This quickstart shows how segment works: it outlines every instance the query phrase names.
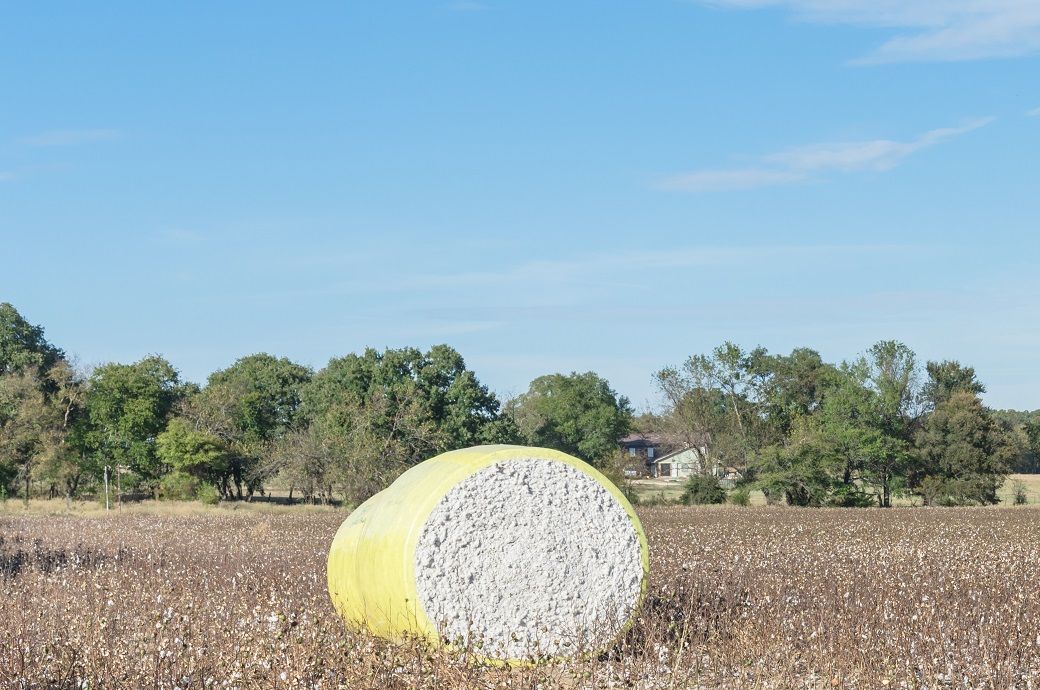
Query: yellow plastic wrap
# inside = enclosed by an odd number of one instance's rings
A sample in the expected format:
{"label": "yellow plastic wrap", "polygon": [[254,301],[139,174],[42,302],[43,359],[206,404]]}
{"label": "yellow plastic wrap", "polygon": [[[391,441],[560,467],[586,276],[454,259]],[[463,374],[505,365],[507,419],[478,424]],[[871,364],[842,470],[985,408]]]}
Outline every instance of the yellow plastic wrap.
{"label": "yellow plastic wrap", "polygon": [[579,459],[555,450],[506,445],[474,447],[448,452],[421,463],[401,475],[393,484],[358,507],[339,528],[330,549],[327,572],[329,592],[336,610],[350,627],[365,630],[379,637],[395,640],[414,637],[440,645],[439,633],[424,611],[417,594],[415,564],[415,550],[423,525],[442,498],[463,479],[497,462],[534,457],[562,462],[588,475],[610,492],[628,514],[639,540],[643,570],[642,589],[632,615],[637,611],[645,593],[650,560],[645,534],[632,507],[617,487],[595,469]]}

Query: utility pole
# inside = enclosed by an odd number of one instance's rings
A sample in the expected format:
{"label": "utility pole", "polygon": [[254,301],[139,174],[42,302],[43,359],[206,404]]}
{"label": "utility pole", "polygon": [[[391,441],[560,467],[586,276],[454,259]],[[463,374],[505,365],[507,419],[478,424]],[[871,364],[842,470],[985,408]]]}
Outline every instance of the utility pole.
{"label": "utility pole", "polygon": [[106,511],[110,510],[109,495],[109,467],[107,464],[104,468],[104,481],[105,489]]}
{"label": "utility pole", "polygon": [[121,513],[121,475],[123,472],[124,467],[121,465],[116,465],[117,483],[117,510]]}

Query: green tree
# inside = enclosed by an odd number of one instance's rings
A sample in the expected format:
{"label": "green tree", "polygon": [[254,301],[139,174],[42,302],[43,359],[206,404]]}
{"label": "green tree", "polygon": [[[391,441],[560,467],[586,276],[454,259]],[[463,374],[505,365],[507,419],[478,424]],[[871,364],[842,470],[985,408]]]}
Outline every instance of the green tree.
{"label": "green tree", "polygon": [[218,409],[237,438],[246,444],[261,444],[276,438],[292,428],[300,403],[301,391],[313,376],[310,369],[289,360],[262,353],[240,358],[229,368],[212,373],[200,395],[200,403]]}
{"label": "green tree", "polygon": [[782,442],[766,449],[756,457],[760,487],[783,494],[788,503],[794,505],[863,505],[874,501],[867,493],[866,469],[870,458],[877,455],[883,444],[883,435],[875,423],[875,394],[865,385],[865,367],[846,364],[836,369],[832,368],[819,383],[820,400],[813,410],[793,416],[794,423]]}
{"label": "green tree", "polygon": [[974,368],[963,366],[959,362],[951,360],[946,360],[939,362],[929,361],[926,365],[927,380],[924,385],[922,392],[922,398],[929,409],[934,409],[943,403],[949,400],[954,393],[962,391],[975,395],[980,395],[986,391],[985,387],[977,378]]}
{"label": "green tree", "polygon": [[0,486],[8,487],[17,473],[26,501],[29,497],[31,482],[38,478],[48,483],[51,498],[63,493],[69,501],[76,492],[87,467],[79,453],[75,434],[82,412],[83,388],[79,377],[64,360],[59,360],[42,376],[32,367],[0,376]]}
{"label": "green tree", "polygon": [[958,390],[938,405],[924,421],[917,435],[916,451],[920,459],[916,484],[928,504],[944,498],[950,502],[998,503],[997,490],[1004,481],[1013,447],[1005,429],[984,406],[976,394],[969,390]]}
{"label": "green tree", "polygon": [[821,407],[824,390],[834,381],[835,367],[824,362],[818,352],[808,348],[796,348],[788,355],[769,355],[759,347],[749,365],[758,382],[757,393],[761,399],[761,411],[768,423],[771,441],[782,440],[790,434],[794,426],[799,420],[816,412]]}
{"label": "green tree", "polygon": [[150,487],[154,490],[156,481],[164,470],[155,453],[155,443],[186,391],[180,382],[178,373],[171,364],[159,356],[149,356],[133,364],[107,364],[95,369],[89,380],[89,387],[86,399],[88,429],[86,433],[85,445],[99,457],[99,464],[125,465]]}
{"label": "green tree", "polygon": [[184,473],[203,481],[215,484],[224,484],[224,494],[227,494],[226,478],[228,474],[229,459],[230,453],[225,443],[219,438],[203,430],[195,428],[185,418],[173,418],[168,424],[165,430],[156,438],[156,457],[175,471]]}
{"label": "green tree", "polygon": [[858,361],[866,385],[874,395],[874,411],[872,423],[880,434],[864,459],[863,480],[878,488],[881,507],[891,507],[893,488],[900,484],[907,471],[907,463],[911,457],[910,444],[920,415],[916,405],[918,398],[918,371],[915,353],[906,345],[896,341],[879,341]]}
{"label": "green tree", "polygon": [[1040,471],[1040,415],[1026,422],[1022,426],[1022,432],[1025,437],[1025,443],[1029,458],[1025,461],[1026,467],[1035,471]]}
{"label": "green tree", "polygon": [[0,409],[0,446],[7,447],[8,455],[0,451],[0,486],[9,484],[16,467],[27,497],[30,484],[35,477],[45,482],[52,497],[63,493],[70,501],[89,469],[89,457],[81,452],[81,423],[83,412],[84,382],[60,350],[45,339],[43,327],[31,324],[9,303],[0,303],[0,377],[7,401],[6,411]]}
{"label": "green tree", "polygon": [[312,370],[289,360],[262,353],[241,358],[231,366],[210,375],[205,388],[185,400],[180,412],[197,430],[202,431],[222,442],[226,451],[223,464],[225,474],[208,480],[216,482],[225,498],[244,498],[246,493],[250,495],[261,483],[262,475],[258,470],[262,457],[272,444],[289,432],[296,423],[303,389],[311,379]]}
{"label": "green tree", "polygon": [[10,373],[0,377],[0,457],[5,461],[0,466],[0,478],[6,490],[15,480],[24,487],[24,499],[28,503],[34,467],[49,445],[48,435],[54,425],[40,381],[34,370],[23,370],[18,373]]}
{"label": "green tree", "polygon": [[49,436],[51,440],[40,469],[41,478],[49,484],[49,492],[52,497],[62,493],[70,503],[86,479],[97,473],[97,468],[86,444],[86,408],[87,386],[83,376],[64,360],[60,360],[48,371],[47,400],[51,430]]}
{"label": "green tree", "polygon": [[861,359],[835,367],[824,363],[812,350],[798,349],[787,357],[760,356],[752,363],[757,369],[758,408],[768,432],[764,437],[770,440],[754,454],[752,469],[758,486],[769,495],[782,495],[790,505],[891,505],[893,493],[903,487],[909,458],[909,439],[916,425],[916,369],[914,353],[900,343],[888,341],[876,344]]}
{"label": "green tree", "polygon": [[313,421],[339,408],[363,407],[378,397],[383,417],[373,421],[377,431],[385,437],[393,437],[399,407],[411,406],[419,417],[434,430],[433,435],[417,444],[415,460],[430,447],[442,451],[482,444],[504,442],[515,438],[515,431],[499,416],[500,403],[465,365],[462,355],[446,345],[436,345],[425,353],[415,348],[390,349],[380,352],[370,348],[361,355],[352,354],[331,360],[325,369],[317,373],[303,391],[301,412],[307,421]]}
{"label": "green tree", "polygon": [[756,478],[752,485],[762,489],[769,503],[785,502],[794,506],[821,506],[827,504],[834,482],[834,462],[820,451],[818,420],[810,417],[803,417],[796,422],[784,443],[766,446],[755,454],[754,465]]}
{"label": "green tree", "polygon": [[10,303],[0,303],[0,375],[19,372],[29,369],[42,376],[64,358],[62,351],[46,341],[43,328],[29,323]]}
{"label": "green tree", "polygon": [[619,395],[610,387],[609,382],[593,372],[575,373],[569,375],[553,374],[540,377],[532,381],[527,392],[509,401],[508,410],[525,440],[532,445],[552,448],[575,455],[593,464],[603,464],[616,453],[619,439],[629,431],[632,420],[632,409],[628,399]]}
{"label": "green tree", "polygon": [[425,352],[412,348],[373,350],[333,359],[301,389],[298,423],[294,430],[272,444],[260,467],[263,477],[279,474],[311,500],[331,500],[332,493],[339,492],[351,503],[362,500],[382,488],[405,469],[440,452],[481,444],[516,441],[517,432],[510,419],[501,415],[499,402],[466,366],[460,354],[446,345],[438,345]]}
{"label": "green tree", "polygon": [[989,411],[1000,424],[1013,444],[1013,450],[1010,471],[1014,473],[1040,473],[1040,411],[994,410]]}
{"label": "green tree", "polygon": [[840,447],[830,447],[839,440],[824,434],[832,430],[821,417],[825,391],[835,386],[835,382],[843,380],[833,366],[825,363],[816,351],[806,348],[796,348],[788,355],[770,355],[759,347],[749,359],[749,368],[754,372],[757,418],[761,431],[753,448],[746,478],[762,489],[769,499],[775,501],[782,497],[790,505],[824,505],[834,484],[832,474],[841,461],[835,456]]}

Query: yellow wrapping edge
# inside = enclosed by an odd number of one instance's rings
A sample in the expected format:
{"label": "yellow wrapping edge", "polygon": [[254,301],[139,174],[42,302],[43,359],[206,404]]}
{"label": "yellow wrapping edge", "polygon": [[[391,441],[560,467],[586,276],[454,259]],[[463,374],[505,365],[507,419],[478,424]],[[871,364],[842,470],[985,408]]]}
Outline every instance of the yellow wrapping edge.
{"label": "yellow wrapping edge", "polygon": [[[412,468],[400,476],[393,484],[358,507],[339,528],[330,549],[327,573],[330,596],[337,611],[349,626],[368,631],[377,636],[398,641],[418,637],[436,646],[444,646],[437,631],[420,604],[416,589],[414,555],[421,529],[440,500],[463,479],[497,462],[516,459],[532,458],[556,460],[587,474],[609,491],[629,515],[640,543],[643,572],[640,595],[629,619],[619,632],[618,638],[630,629],[646,595],[649,570],[649,549],[644,530],[632,506],[619,489],[596,469],[579,459],[556,450],[509,445],[475,446],[445,453]],[[497,665],[516,665],[530,663],[530,659],[502,659],[474,655],[481,662]]]}

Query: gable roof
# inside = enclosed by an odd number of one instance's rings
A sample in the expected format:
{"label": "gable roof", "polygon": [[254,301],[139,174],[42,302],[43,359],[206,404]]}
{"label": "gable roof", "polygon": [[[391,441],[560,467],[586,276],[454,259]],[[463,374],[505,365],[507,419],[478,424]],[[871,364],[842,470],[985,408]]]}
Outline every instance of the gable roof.
{"label": "gable roof", "polygon": [[654,432],[646,433],[632,433],[619,439],[619,444],[623,446],[636,445],[650,445],[657,446],[662,445],[663,441],[662,435]]}
{"label": "gable roof", "polygon": [[648,459],[647,464],[654,464],[672,459],[680,455],[689,451],[693,451],[696,455],[700,456],[700,451],[692,446],[687,446],[654,458]]}

